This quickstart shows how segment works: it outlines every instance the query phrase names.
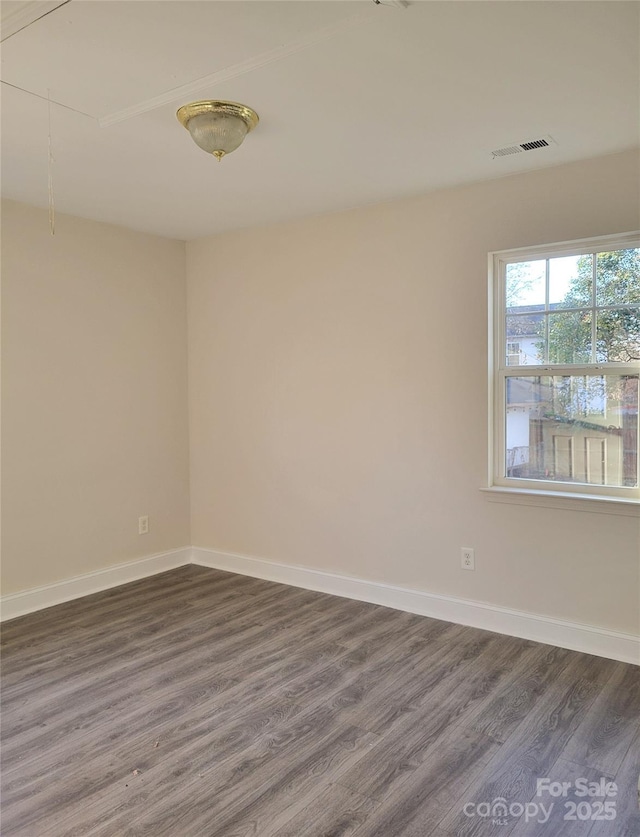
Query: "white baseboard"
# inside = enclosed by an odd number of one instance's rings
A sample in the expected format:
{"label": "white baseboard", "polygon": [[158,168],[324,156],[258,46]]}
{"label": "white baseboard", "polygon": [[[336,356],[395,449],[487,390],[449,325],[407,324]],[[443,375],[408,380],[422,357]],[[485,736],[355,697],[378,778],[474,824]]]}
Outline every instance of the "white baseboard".
{"label": "white baseboard", "polygon": [[185,547],[178,549],[149,556],[129,562],[116,565],[51,584],[0,597],[0,620],[4,621],[61,603],[185,565],[191,563],[191,547]]}
{"label": "white baseboard", "polygon": [[640,637],[479,602],[390,585],[318,570],[198,547],[185,547],[106,568],[52,584],[0,597],[0,620],[7,620],[90,594],[192,563],[197,565],[245,575],[406,611],[468,626],[505,634],[625,662],[640,665]]}
{"label": "white baseboard", "polygon": [[480,602],[425,592],[297,566],[272,562],[257,558],[194,547],[192,551],[192,562],[197,565],[241,574],[385,606],[460,624],[544,643],[632,664],[640,665],[640,637],[609,630],[501,607]]}

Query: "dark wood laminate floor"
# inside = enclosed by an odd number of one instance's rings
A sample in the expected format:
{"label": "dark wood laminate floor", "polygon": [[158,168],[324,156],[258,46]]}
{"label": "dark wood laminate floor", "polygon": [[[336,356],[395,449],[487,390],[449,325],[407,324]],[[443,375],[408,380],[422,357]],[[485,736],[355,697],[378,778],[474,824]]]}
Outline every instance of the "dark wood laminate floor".
{"label": "dark wood laminate floor", "polygon": [[[522,837],[639,837],[637,786],[640,769],[640,668],[353,601],[197,567],[186,567],[18,619],[3,625],[2,752],[2,836],[7,837],[135,837],[439,837],[487,835]],[[546,777],[556,781],[616,781],[615,820],[565,819],[567,801],[586,798],[536,796],[536,779]],[[499,799],[517,807],[505,817],[466,816],[463,807]],[[547,822],[517,812],[554,801]],[[590,816],[598,816],[601,797],[586,797]]]}

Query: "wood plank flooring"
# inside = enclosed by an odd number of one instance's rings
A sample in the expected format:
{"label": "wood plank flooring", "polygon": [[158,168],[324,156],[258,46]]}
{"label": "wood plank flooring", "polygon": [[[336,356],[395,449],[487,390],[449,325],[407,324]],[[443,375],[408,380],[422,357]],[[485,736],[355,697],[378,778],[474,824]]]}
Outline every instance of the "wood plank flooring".
{"label": "wood plank flooring", "polygon": [[[640,668],[358,602],[191,566],[13,620],[2,629],[2,836],[7,837],[420,837],[639,837],[637,786],[640,769]],[[605,797],[577,797],[573,785],[565,797],[537,796],[537,779],[546,777],[556,782],[617,782],[613,820],[596,819]],[[510,807],[506,816],[485,816],[481,805],[501,799]],[[566,820],[571,800],[580,816]],[[532,812],[541,801],[551,813]]]}

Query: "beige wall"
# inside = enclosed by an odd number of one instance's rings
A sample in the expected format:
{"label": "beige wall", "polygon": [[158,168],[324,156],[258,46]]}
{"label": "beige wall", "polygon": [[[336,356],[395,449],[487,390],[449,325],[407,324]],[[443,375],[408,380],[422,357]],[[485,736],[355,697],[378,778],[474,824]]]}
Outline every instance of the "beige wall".
{"label": "beige wall", "polygon": [[[495,503],[478,489],[487,481],[487,252],[640,228],[638,154],[626,153],[359,210],[198,240],[187,245],[192,526],[192,544],[476,600],[631,633],[639,631],[640,528],[637,517]],[[460,570],[459,546],[476,547],[476,573]]]}
{"label": "beige wall", "polygon": [[[4,594],[54,582],[122,562],[189,544],[188,447],[184,244],[64,215],[57,216],[55,237],[49,235],[47,212],[11,202],[2,205],[3,527],[2,581]],[[137,518],[145,513],[150,516],[150,534],[137,535]]]}
{"label": "beige wall", "polygon": [[[58,215],[56,237],[49,236],[46,212],[11,202],[3,203],[3,593],[14,593],[190,543],[519,609],[632,633],[637,632],[640,608],[640,524],[637,517],[493,503],[478,489],[486,482],[486,272],[488,251],[640,228],[638,156],[628,153],[364,209],[199,240],[187,244],[190,431],[187,425],[185,251],[181,243]],[[459,570],[460,545],[476,547],[476,573]],[[151,534],[137,536],[137,517],[150,515]],[[191,535],[189,516],[189,437],[191,441]]]}

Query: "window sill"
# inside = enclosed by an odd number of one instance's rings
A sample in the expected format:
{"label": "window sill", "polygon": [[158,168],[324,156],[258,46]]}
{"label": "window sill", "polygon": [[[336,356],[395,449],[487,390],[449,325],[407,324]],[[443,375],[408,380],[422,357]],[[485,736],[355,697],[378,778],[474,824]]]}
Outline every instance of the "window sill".
{"label": "window sill", "polygon": [[594,513],[613,514],[640,518],[640,500],[635,500],[595,495],[574,494],[530,489],[521,489],[498,486],[482,487],[480,490],[485,493],[488,501],[501,503]]}

